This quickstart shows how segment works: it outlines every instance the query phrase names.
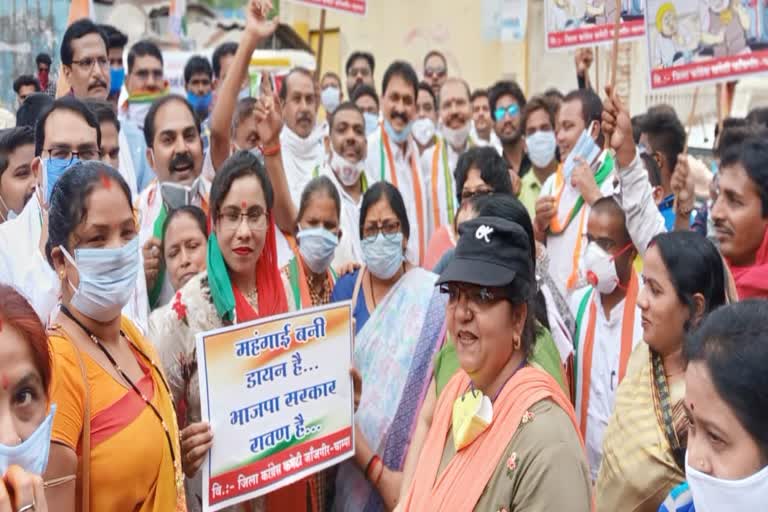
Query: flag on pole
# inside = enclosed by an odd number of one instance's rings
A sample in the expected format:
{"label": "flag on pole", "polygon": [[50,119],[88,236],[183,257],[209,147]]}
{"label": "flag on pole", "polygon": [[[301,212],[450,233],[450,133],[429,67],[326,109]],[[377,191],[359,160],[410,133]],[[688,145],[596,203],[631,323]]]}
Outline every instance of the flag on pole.
{"label": "flag on pole", "polygon": [[180,39],[187,34],[186,20],[187,0],[171,0],[169,10],[169,15],[168,28],[169,32],[173,34]]}

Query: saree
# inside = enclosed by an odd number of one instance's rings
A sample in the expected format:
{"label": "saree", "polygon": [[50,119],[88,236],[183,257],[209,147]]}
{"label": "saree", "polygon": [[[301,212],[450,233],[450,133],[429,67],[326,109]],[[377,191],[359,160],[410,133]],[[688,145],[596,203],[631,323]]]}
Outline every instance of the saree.
{"label": "saree", "polygon": [[[679,444],[684,450],[687,425],[681,403],[685,393],[684,381],[678,382],[668,390],[659,390],[654,373],[653,355],[647,343],[640,343],[634,351],[630,359],[625,377],[617,391],[614,413],[606,429],[603,447],[603,457],[596,486],[597,511],[656,512],[670,490],[684,481],[684,473],[671,444]],[[665,422],[665,409],[671,413]],[[678,440],[671,442],[670,435]]]}
{"label": "saree", "polygon": [[[473,510],[488,486],[492,483],[493,474],[509,442],[515,435],[520,425],[532,420],[530,414],[526,412],[535,404],[546,399],[551,400],[567,414],[574,435],[580,439],[574,410],[568,398],[556,382],[546,373],[536,368],[526,367],[517,371],[505,386],[494,403],[493,422],[472,443],[455,454],[440,472],[442,456],[452,428],[452,412],[454,403],[469,387],[471,378],[463,371],[458,372],[445,388],[436,407],[434,419],[423,448],[413,481],[403,504],[403,511],[449,510],[456,511]],[[514,471],[514,461],[510,466],[510,471]]]}
{"label": "saree", "polygon": [[[419,411],[428,387],[432,373],[431,364],[444,336],[445,311],[447,298],[435,288],[436,275],[420,268],[413,268],[402,277],[372,313],[370,318],[356,337],[354,354],[355,366],[361,373],[364,385],[359,407],[355,417],[358,425],[374,452],[380,455],[385,466],[396,471],[402,470]],[[352,512],[385,510],[383,501],[354,462],[346,462],[340,466],[336,483],[336,497],[335,510]]]}
{"label": "saree", "polygon": [[[159,412],[168,428],[173,444],[173,455],[160,421],[151,409],[137,393],[116,380],[108,373],[86,352],[78,349],[65,331],[56,325],[52,326],[49,335],[53,364],[53,376],[51,384],[51,400],[57,407],[51,439],[74,450],[82,459],[81,446],[87,385],[90,395],[90,509],[94,511],[109,510],[128,510],[140,512],[155,512],[186,511],[182,482],[181,466],[174,468],[173,457],[180,461],[179,434],[171,396],[168,392],[162,375],[139,352],[153,360],[158,360],[154,349],[129,319],[122,317],[121,329],[135,345],[134,353],[144,376],[135,384]],[[83,381],[80,360],[84,366],[87,382]]]}

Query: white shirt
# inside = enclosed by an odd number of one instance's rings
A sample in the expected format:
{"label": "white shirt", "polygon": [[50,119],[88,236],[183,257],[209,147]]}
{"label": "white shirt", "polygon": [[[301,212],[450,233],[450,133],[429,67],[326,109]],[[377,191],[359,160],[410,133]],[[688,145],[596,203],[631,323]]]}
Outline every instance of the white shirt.
{"label": "white shirt", "polygon": [[[57,307],[60,291],[60,280],[39,248],[41,234],[43,210],[35,194],[27,203],[19,216],[0,225],[0,281],[14,287],[27,299],[45,325],[49,325]],[[143,332],[147,333],[148,321],[145,278],[142,265],[140,265],[136,285],[128,303],[123,309],[123,313]]]}
{"label": "white shirt", "polygon": [[318,126],[307,138],[302,138],[285,125],[282,130],[280,136],[282,161],[292,200],[298,207],[304,188],[312,178],[315,170],[322,166],[326,156],[322,142],[324,135],[322,126]]}
{"label": "white shirt", "polygon": [[[435,231],[442,225],[450,225],[452,221],[448,211],[451,210],[453,216],[457,212],[459,200],[456,195],[456,187],[454,174],[459,158],[468,147],[468,142],[461,152],[456,151],[451,145],[447,144],[444,138],[438,136],[436,143],[421,155],[421,170],[425,185],[424,189],[430,195],[429,200],[430,208],[427,214],[427,240],[431,239]],[[439,152],[436,171],[433,164],[436,151]],[[434,212],[437,208],[437,218]]]}
{"label": "white shirt", "polygon": [[664,219],[653,198],[652,189],[642,160],[637,153],[634,159],[627,168],[616,171],[620,186],[615,196],[625,213],[627,229],[634,245],[637,249],[642,258],[651,241],[657,234],[667,232]]}
{"label": "white shirt", "polygon": [[[585,201],[581,208],[561,234],[548,234],[546,241],[547,250],[550,259],[549,272],[555,282],[560,288],[562,294],[567,297],[579,286],[569,290],[566,283],[574,270],[578,271],[587,245],[583,238],[587,230],[587,222],[590,210],[589,206]],[[566,179],[556,215],[561,224],[564,223],[580,195],[579,190],[572,186],[570,180]],[[556,196],[555,181],[558,172],[548,177],[542,187],[540,196]],[[601,195],[610,196],[614,191],[614,173],[612,172],[604,181],[600,187]],[[574,255],[580,241],[579,253],[577,257],[577,267],[574,269]],[[602,163],[606,153],[604,152],[593,167],[598,168]],[[579,276],[577,282],[584,283],[583,277]]]}
{"label": "white shirt", "polygon": [[[587,428],[585,442],[592,480],[596,482],[602,457],[602,444],[605,429],[614,410],[615,398],[619,383],[620,358],[625,299],[615,306],[607,319],[599,293],[592,293],[592,287],[585,287],[573,293],[570,304],[574,317],[578,315],[579,306],[587,293],[591,294],[580,321],[578,336],[578,356],[577,381],[575,390],[577,419],[581,422],[582,392],[582,383],[584,367],[584,353],[586,334],[588,329],[590,304],[594,303],[596,307],[594,338],[589,387],[589,401],[587,411]],[[633,349],[642,339],[642,313],[636,305],[635,309],[632,344]]]}
{"label": "white shirt", "polygon": [[[140,248],[143,248],[147,241],[154,236],[154,229],[155,223],[161,211],[163,202],[160,192],[159,181],[154,180],[148,187],[141,192],[136,203],[136,207],[139,213],[139,237]],[[158,301],[157,307],[167,304],[173,296],[175,292],[171,284],[169,275],[165,271],[163,284]],[[206,178],[201,176],[201,189],[191,203],[196,206],[201,207],[208,201],[211,184]],[[143,276],[143,254],[141,260],[142,272]]]}
{"label": "white shirt", "polygon": [[[399,144],[389,144],[393,160],[394,176],[388,158],[386,148],[383,147],[383,140],[382,135],[385,128],[381,127],[368,137],[368,155],[366,161],[366,175],[370,186],[383,179],[397,186],[405,204],[410,226],[410,234],[406,251],[406,257],[414,265],[420,265],[425,253],[428,240],[426,231],[430,200],[423,183],[418,158],[418,150],[413,139],[409,136],[404,150]],[[421,199],[417,206],[417,198]]]}
{"label": "white shirt", "polygon": [[346,263],[353,262],[362,262],[362,251],[359,233],[360,211],[360,207],[362,203],[362,194],[359,201],[355,201],[346,191],[328,164],[326,163],[321,167],[320,174],[326,176],[334,183],[341,199],[341,212],[340,225],[342,232],[342,237],[336,249],[333,264],[334,267],[338,267]]}

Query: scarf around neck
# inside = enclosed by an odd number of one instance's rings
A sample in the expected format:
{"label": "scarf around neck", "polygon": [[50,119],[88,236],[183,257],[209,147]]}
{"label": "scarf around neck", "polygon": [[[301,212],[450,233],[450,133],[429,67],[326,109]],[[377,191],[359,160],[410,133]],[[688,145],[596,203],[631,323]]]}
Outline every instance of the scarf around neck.
{"label": "scarf around neck", "polygon": [[734,279],[739,300],[751,298],[768,298],[768,229],[764,234],[762,242],[755,255],[755,260],[752,265],[742,266],[737,266],[726,260]]}

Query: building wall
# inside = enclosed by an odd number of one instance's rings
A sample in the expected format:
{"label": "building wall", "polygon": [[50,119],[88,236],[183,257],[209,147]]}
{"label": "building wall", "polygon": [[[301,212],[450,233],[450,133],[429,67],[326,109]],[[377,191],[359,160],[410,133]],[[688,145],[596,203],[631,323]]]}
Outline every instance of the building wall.
{"label": "building wall", "polygon": [[[523,87],[526,76],[526,56],[524,44],[511,44],[483,40],[481,0],[369,0],[368,15],[361,17],[331,11],[327,13],[326,27],[340,29],[338,53],[324,52],[323,70],[343,71],[346,58],[354,50],[372,51],[376,58],[375,79],[379,90],[383,73],[389,63],[397,59],[408,59],[418,72],[422,72],[423,57],[430,49],[438,49],[446,54],[450,75],[459,75],[469,81],[471,87],[486,87],[502,77],[518,79]],[[311,31],[319,28],[320,10],[301,6],[286,1],[281,1],[281,21],[293,24],[300,34],[303,26],[308,26]]]}

